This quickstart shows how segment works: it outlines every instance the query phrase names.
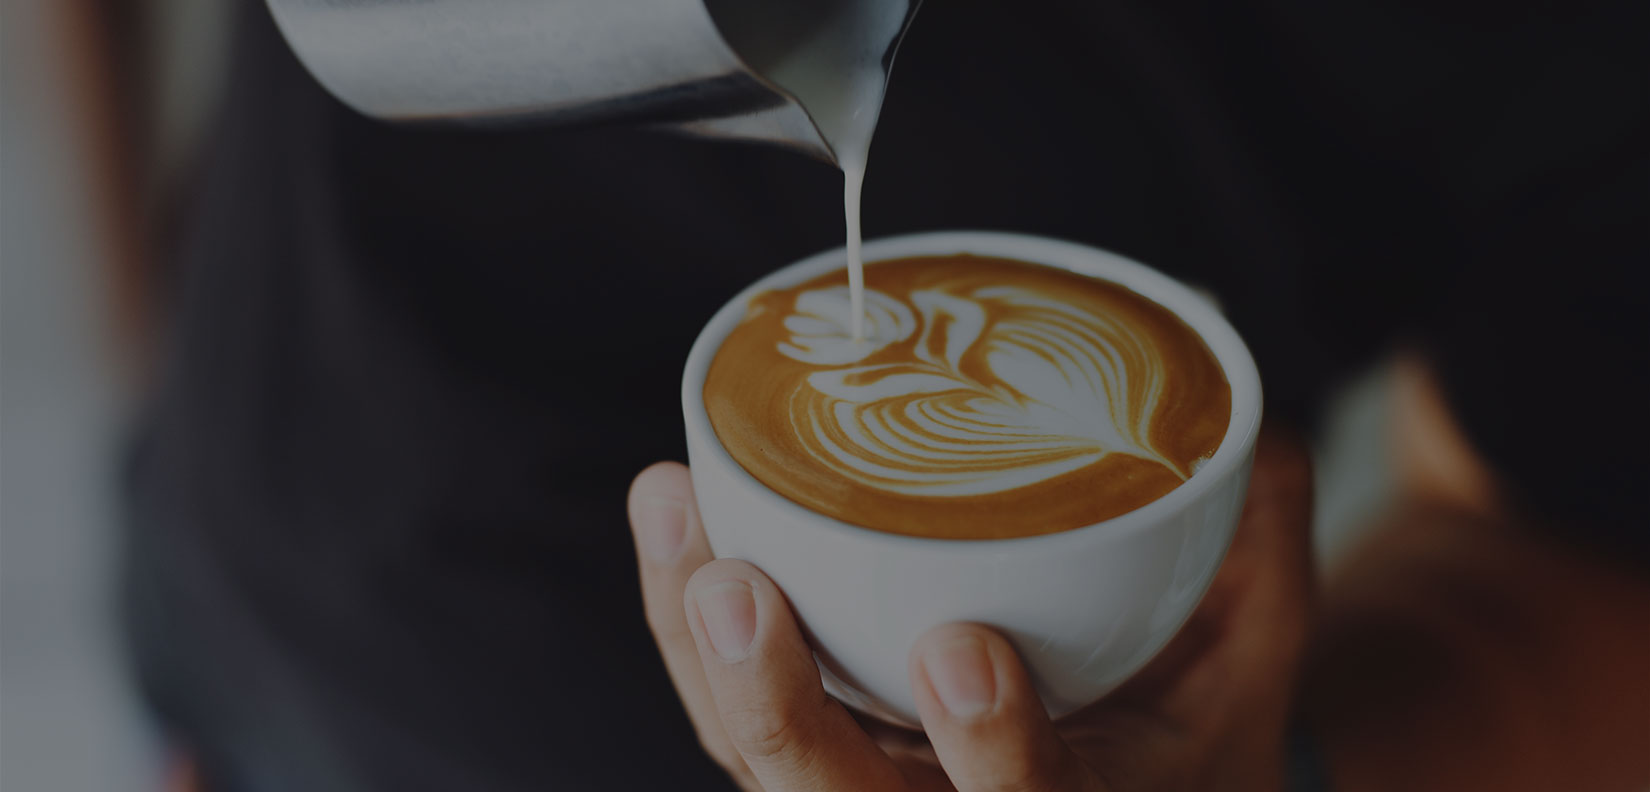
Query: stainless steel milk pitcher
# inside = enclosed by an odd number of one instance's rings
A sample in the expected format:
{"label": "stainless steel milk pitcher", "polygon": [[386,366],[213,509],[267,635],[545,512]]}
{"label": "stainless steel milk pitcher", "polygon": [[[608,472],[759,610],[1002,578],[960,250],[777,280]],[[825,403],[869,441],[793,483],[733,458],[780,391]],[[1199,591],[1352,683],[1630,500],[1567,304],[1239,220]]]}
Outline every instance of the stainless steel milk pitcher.
{"label": "stainless steel milk pitcher", "polygon": [[837,158],[806,107],[766,75],[760,50],[783,49],[785,37],[802,37],[833,8],[873,3],[879,12],[901,15],[888,40],[864,42],[882,57],[884,74],[919,0],[267,0],[281,31],[309,71],[335,96],[364,114],[391,120],[535,121],[553,123],[600,121],[671,124],[697,134],[775,142],[836,163]]}

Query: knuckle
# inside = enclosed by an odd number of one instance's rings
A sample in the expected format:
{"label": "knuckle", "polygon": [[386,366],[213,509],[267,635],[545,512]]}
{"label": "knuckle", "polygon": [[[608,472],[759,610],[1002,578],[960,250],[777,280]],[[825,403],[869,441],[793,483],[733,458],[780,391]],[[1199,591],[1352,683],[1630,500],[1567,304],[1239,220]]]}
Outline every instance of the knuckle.
{"label": "knuckle", "polygon": [[992,788],[1010,792],[1068,792],[1087,788],[1085,782],[1087,774],[1082,763],[1069,756],[1045,756],[1040,759],[1033,757],[1039,751],[1031,751],[1017,757],[1015,761],[1009,761],[998,766],[998,775]]}
{"label": "knuckle", "polygon": [[753,706],[722,712],[724,730],[741,755],[755,759],[771,759],[789,754],[806,753],[804,715],[795,707],[781,706]]}

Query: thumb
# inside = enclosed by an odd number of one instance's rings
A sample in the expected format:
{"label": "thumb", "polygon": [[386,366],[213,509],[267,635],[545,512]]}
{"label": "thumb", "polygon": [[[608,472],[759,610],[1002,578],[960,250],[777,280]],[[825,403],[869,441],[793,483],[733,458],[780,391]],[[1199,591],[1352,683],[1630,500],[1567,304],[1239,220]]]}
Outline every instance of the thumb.
{"label": "thumb", "polygon": [[1074,754],[1057,733],[1012,646],[998,633],[978,625],[954,624],[933,629],[917,640],[910,657],[909,673],[922,724],[947,775],[960,792],[1004,792],[1026,790],[1103,790],[1101,780]]}
{"label": "thumb", "polygon": [[881,792],[903,788],[899,770],[841,705],[824,694],[817,664],[781,591],[759,569],[740,560],[718,560],[701,567],[688,582],[685,603],[687,618],[724,731],[765,792]]}

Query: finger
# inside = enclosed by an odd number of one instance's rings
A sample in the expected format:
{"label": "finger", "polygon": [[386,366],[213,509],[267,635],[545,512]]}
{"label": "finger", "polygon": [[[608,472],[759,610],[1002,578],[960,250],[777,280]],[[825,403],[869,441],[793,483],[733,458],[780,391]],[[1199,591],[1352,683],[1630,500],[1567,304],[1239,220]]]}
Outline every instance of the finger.
{"label": "finger", "polygon": [[737,777],[749,772],[724,732],[683,610],[683,592],[693,572],[713,559],[702,529],[687,467],[677,463],[665,462],[648,467],[634,480],[628,498],[628,511],[636,547],[646,618],[677,691],[707,753]]}
{"label": "finger", "polygon": [[765,791],[778,792],[801,790],[897,790],[904,786],[899,771],[842,706],[824,693],[815,661],[785,599],[771,580],[749,563],[723,559],[702,567],[687,584],[686,614],[725,732]]}
{"label": "finger", "polygon": [[1217,728],[1235,713],[1243,713],[1244,737],[1264,746],[1254,750],[1261,753],[1280,737],[1288,716],[1289,693],[1305,644],[1314,584],[1310,538],[1312,474],[1305,446],[1291,434],[1268,425],[1258,440],[1248,495],[1230,549],[1205,598],[1180,632],[1151,664],[1108,700],[1116,702],[1149,702],[1153,710],[1192,730]]}
{"label": "finger", "polygon": [[1057,733],[1010,643],[996,632],[974,624],[952,624],[933,629],[917,640],[910,657],[909,673],[919,715],[943,768],[959,792],[1003,792],[1023,790],[1102,790],[1100,779],[1075,755]]}
{"label": "finger", "polygon": [[1248,496],[1224,566],[1214,585],[1241,588],[1243,596],[1234,598],[1240,611],[1231,615],[1247,625],[1234,648],[1255,653],[1256,668],[1295,656],[1305,638],[1305,627],[1313,598],[1314,582],[1311,531],[1313,500],[1313,474],[1305,444],[1297,437],[1273,424],[1264,428],[1257,443]]}
{"label": "finger", "polygon": [[1304,639],[1313,582],[1310,537],[1312,473],[1304,445],[1292,434],[1268,422],[1258,440],[1247,498],[1230,546],[1207,594],[1177,635],[1150,664],[1107,699],[1112,702],[1148,701],[1172,713],[1206,713],[1212,696],[1226,701],[1234,688],[1232,673],[1285,679]]}
{"label": "finger", "polygon": [[1291,574],[1309,569],[1311,549],[1310,527],[1313,502],[1313,478],[1309,454],[1303,441],[1291,431],[1269,421],[1258,437],[1247,499],[1227,558],[1272,566],[1287,565]]}

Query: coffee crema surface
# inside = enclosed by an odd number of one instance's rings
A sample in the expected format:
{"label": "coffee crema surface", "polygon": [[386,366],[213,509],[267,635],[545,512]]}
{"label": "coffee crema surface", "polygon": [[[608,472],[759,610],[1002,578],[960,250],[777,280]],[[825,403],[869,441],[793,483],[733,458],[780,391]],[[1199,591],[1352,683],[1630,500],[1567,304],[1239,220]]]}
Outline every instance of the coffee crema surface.
{"label": "coffee crema surface", "polygon": [[702,396],[720,443],[747,472],[772,490],[812,510],[861,527],[901,534],[950,539],[1012,538],[1057,532],[1095,523],[1141,507],[1179,486],[1218,448],[1230,419],[1231,391],[1218,361],[1195,332],[1168,310],[1119,285],[1056,269],[1006,259],[960,255],[889,260],[866,267],[865,339],[853,339],[849,290],[840,271],[753,298],[741,323],[724,340],[710,366]]}

